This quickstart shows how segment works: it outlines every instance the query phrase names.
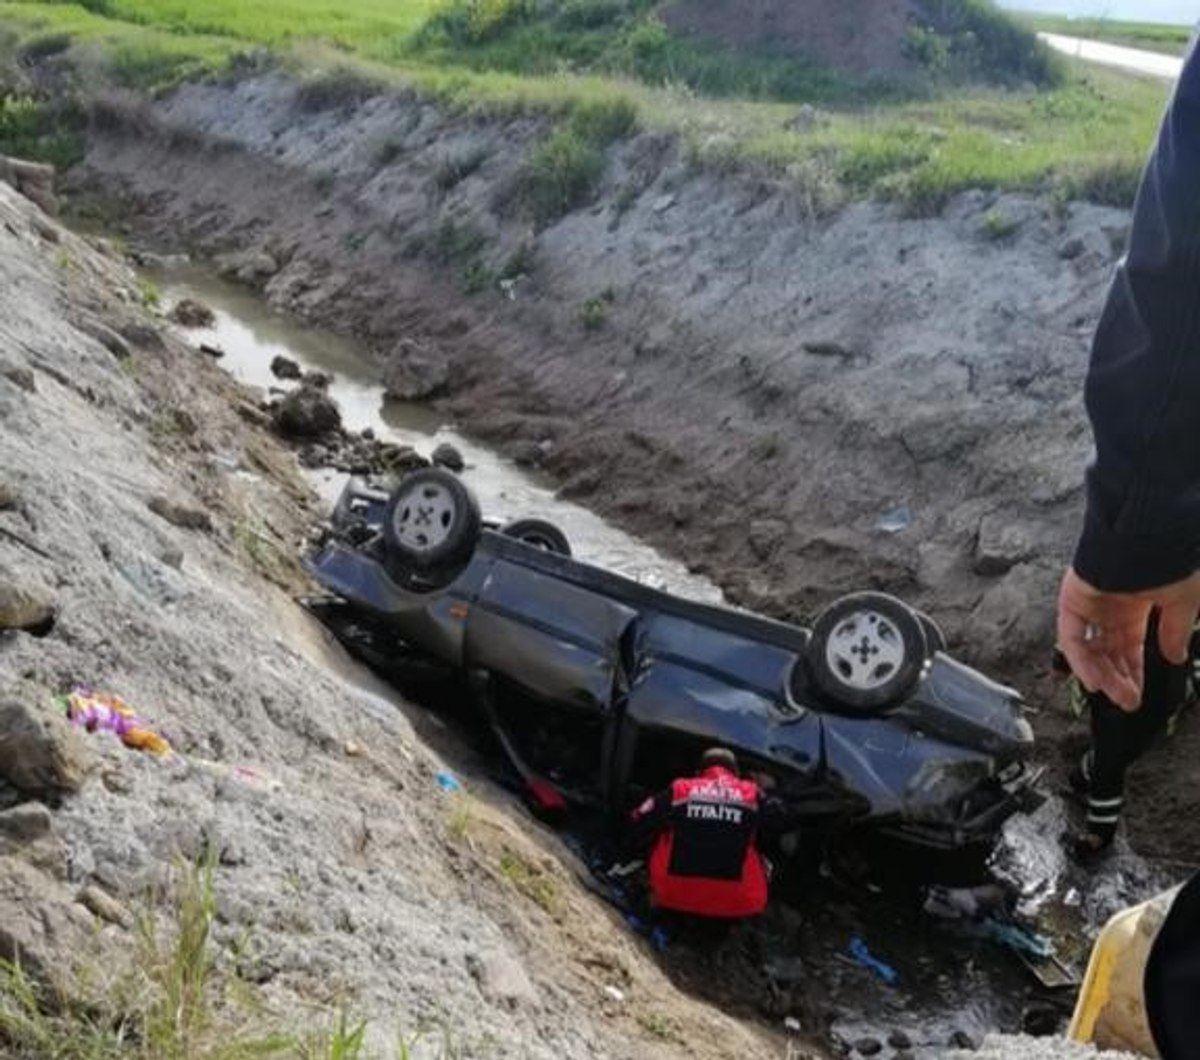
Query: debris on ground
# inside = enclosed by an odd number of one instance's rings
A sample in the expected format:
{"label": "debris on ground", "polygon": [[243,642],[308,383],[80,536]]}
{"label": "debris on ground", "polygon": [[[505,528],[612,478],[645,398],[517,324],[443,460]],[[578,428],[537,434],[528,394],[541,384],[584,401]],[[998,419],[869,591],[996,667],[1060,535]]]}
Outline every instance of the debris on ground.
{"label": "debris on ground", "polygon": [[118,696],[80,688],[70,693],[64,703],[69,721],[91,733],[102,731],[114,733],[129,748],[163,756],[172,754],[171,744],[143,720]]}
{"label": "debris on ground", "polygon": [[863,939],[856,936],[851,938],[848,950],[850,957],[861,966],[873,972],[888,985],[893,985],[898,981],[899,977],[895,969],[872,955]]}

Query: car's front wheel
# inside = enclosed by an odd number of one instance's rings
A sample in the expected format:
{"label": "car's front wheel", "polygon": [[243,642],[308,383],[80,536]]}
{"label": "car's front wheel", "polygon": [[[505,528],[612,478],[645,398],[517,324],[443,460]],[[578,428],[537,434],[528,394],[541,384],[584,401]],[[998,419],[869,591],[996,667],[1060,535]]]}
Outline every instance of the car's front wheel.
{"label": "car's front wheel", "polygon": [[455,475],[439,468],[427,468],[412,472],[401,480],[389,498],[383,524],[383,535],[389,558],[400,565],[419,571],[430,571],[459,565],[469,559],[478,540],[481,528],[480,510],[474,495]]}
{"label": "car's front wheel", "polygon": [[910,692],[918,680],[929,650],[923,626],[915,612],[902,602],[887,594],[867,592],[842,597],[824,610],[814,624],[805,657],[808,673],[813,684],[829,698],[854,710],[873,710],[895,703]]}

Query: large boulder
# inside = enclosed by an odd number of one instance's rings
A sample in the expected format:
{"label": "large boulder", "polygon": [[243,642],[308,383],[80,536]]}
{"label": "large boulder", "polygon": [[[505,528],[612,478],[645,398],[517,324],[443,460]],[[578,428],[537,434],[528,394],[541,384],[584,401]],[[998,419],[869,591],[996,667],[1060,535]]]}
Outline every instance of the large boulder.
{"label": "large boulder", "polygon": [[320,437],[338,430],[341,426],[340,410],[335,400],[322,390],[311,386],[303,386],[286,395],[273,411],[273,423],[276,430],[286,437],[307,439]]}
{"label": "large boulder", "polygon": [[398,342],[389,355],[384,367],[383,380],[386,395],[393,399],[403,401],[419,401],[438,396],[449,387],[449,369],[445,360],[412,341],[406,339]]}
{"label": "large boulder", "polygon": [[9,697],[0,700],[0,781],[28,796],[53,800],[78,791],[89,769],[88,751],[79,734],[71,725],[64,713],[55,709],[41,694],[28,693],[21,698]]}

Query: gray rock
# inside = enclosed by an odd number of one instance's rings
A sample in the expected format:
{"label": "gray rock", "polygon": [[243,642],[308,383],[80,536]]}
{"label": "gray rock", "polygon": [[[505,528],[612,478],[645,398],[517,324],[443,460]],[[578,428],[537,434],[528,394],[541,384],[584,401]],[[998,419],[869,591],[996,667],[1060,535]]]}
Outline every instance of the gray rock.
{"label": "gray rock", "polygon": [[237,401],[233,409],[241,419],[250,424],[257,427],[269,427],[272,421],[269,414],[248,401]]}
{"label": "gray rock", "polygon": [[87,953],[97,958],[92,919],[72,901],[69,891],[51,876],[20,858],[0,858],[0,909],[5,911],[0,920],[0,959],[20,962],[25,971],[36,980],[43,982],[61,982],[61,970],[71,967],[80,954]]}
{"label": "gray rock", "polygon": [[467,958],[468,969],[477,982],[485,998],[494,1003],[504,1003],[512,1006],[536,1004],[538,999],[536,990],[519,962],[502,951],[489,951],[481,955],[470,954]]}
{"label": "gray rock", "polygon": [[11,579],[0,569],[0,631],[7,630],[41,631],[53,621],[56,611],[54,600],[48,591],[41,587]]}
{"label": "gray rock", "polygon": [[911,1049],[912,1045],[910,1036],[902,1030],[896,1029],[888,1034],[887,1044],[895,1050],[906,1050]]}
{"label": "gray rock", "polygon": [[162,350],[165,345],[161,334],[156,327],[139,322],[135,321],[121,324],[117,332],[131,345],[145,350],[158,351]]}
{"label": "gray rock", "polygon": [[854,1045],[855,1050],[862,1056],[874,1056],[878,1054],[882,1051],[883,1045],[878,1039],[870,1037],[865,1037],[856,1041]]}
{"label": "gray rock", "polygon": [[297,362],[283,355],[276,355],[270,365],[270,370],[277,378],[287,380],[299,380],[304,373]]}
{"label": "gray rock", "polygon": [[514,447],[512,454],[514,462],[519,466],[528,466],[535,467],[540,465],[544,459],[544,454],[540,446],[535,441],[520,442]]}
{"label": "gray rock", "polygon": [[465,468],[465,461],[460,451],[450,443],[441,443],[436,447],[431,455],[431,461],[434,466],[444,467],[455,472],[462,472]]}
{"label": "gray rock", "polygon": [[301,377],[301,382],[303,386],[323,391],[327,390],[333,381],[333,376],[325,372],[315,370],[307,372],[304,372]]}
{"label": "gray rock", "polygon": [[41,802],[26,802],[0,812],[0,836],[27,842],[35,840],[49,834],[52,828],[53,820],[50,810]]}
{"label": "gray rock", "polygon": [[169,546],[164,548],[158,553],[158,560],[166,566],[176,570],[181,570],[184,562],[184,553],[178,548]]}
{"label": "gray rock", "polygon": [[280,434],[293,438],[317,438],[337,430],[341,425],[340,409],[335,401],[323,391],[310,387],[302,387],[288,394],[273,410],[273,425]]}
{"label": "gray rock", "polygon": [[383,380],[386,395],[394,400],[409,401],[425,400],[437,396],[449,387],[449,371],[445,360],[432,354],[410,340],[401,340],[392,350],[384,367]]}
{"label": "gray rock", "polygon": [[1073,260],[1079,258],[1084,252],[1086,248],[1085,240],[1077,236],[1068,239],[1063,242],[1058,249],[1059,257],[1065,260]]}
{"label": "gray rock", "polygon": [[1024,531],[999,513],[990,513],[981,520],[976,543],[973,567],[977,574],[993,577],[1005,574],[1018,564],[1027,560],[1033,555],[1033,547]]}
{"label": "gray rock", "polygon": [[116,358],[123,360],[131,356],[131,351],[125,339],[114,330],[95,318],[85,315],[80,315],[71,321],[75,328],[98,342]]}
{"label": "gray rock", "polygon": [[184,529],[201,531],[207,533],[213,532],[213,524],[210,514],[205,510],[172,500],[161,495],[150,498],[147,502],[147,509],[173,525]]}
{"label": "gray rock", "polygon": [[191,298],[182,298],[172,309],[169,314],[169,318],[174,322],[182,326],[190,328],[211,328],[215,323],[215,314],[211,308],[203,303]]}
{"label": "gray rock", "polygon": [[30,393],[36,392],[36,380],[32,369],[24,366],[9,365],[0,366],[0,374],[23,391]]}
{"label": "gray rock", "polygon": [[251,286],[260,286],[277,273],[280,267],[275,258],[265,251],[246,251],[220,256],[216,262],[218,273],[227,278],[232,278]]}
{"label": "gray rock", "polygon": [[53,166],[21,160],[0,155],[0,181],[7,183],[32,202],[48,215],[56,217],[58,210],[57,201],[54,192],[55,170]]}
{"label": "gray rock", "polygon": [[127,928],[133,925],[133,917],[118,901],[98,886],[88,885],[81,890],[78,896],[79,903],[90,912],[102,920]]}
{"label": "gray rock", "polygon": [[0,780],[27,796],[55,798],[78,791],[89,768],[88,752],[80,737],[63,714],[41,700],[31,697],[28,701],[14,698],[0,700]]}

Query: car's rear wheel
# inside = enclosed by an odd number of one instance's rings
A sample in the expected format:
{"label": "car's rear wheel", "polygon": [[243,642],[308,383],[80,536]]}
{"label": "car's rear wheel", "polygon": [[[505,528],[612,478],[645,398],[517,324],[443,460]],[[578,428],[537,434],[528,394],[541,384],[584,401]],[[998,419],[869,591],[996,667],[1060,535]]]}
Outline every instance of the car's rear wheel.
{"label": "car's rear wheel", "polygon": [[394,563],[422,572],[445,569],[464,563],[471,555],[479,538],[481,523],[479,505],[471,492],[454,474],[439,468],[427,468],[412,472],[401,480],[389,498],[383,525],[383,534],[389,557]]}
{"label": "car's rear wheel", "polygon": [[568,539],[563,531],[555,525],[545,520],[534,518],[524,518],[511,521],[503,526],[500,531],[503,535],[519,540],[528,545],[553,553],[570,556],[572,552]]}
{"label": "car's rear wheel", "polygon": [[900,601],[886,594],[867,592],[842,597],[824,610],[814,624],[805,657],[811,682],[826,696],[854,710],[870,710],[885,707],[903,698],[917,683],[928,652],[924,629],[916,613]]}

